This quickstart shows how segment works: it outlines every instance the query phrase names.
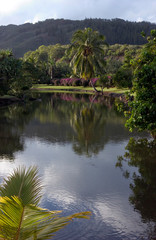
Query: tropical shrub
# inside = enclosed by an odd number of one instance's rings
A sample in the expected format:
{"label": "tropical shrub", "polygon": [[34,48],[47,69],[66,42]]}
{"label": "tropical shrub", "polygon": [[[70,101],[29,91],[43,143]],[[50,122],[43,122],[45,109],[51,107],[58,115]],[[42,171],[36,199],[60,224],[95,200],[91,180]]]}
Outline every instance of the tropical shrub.
{"label": "tropical shrub", "polygon": [[89,86],[89,80],[82,79],[81,82],[82,82],[82,86],[85,87]]}
{"label": "tropical shrub", "polygon": [[77,78],[62,78],[60,81],[60,85],[63,86],[78,86],[82,85],[82,83],[81,79]]}
{"label": "tropical shrub", "polygon": [[72,82],[72,86],[78,86],[82,85],[82,84],[81,80],[77,79],[76,79]]}
{"label": "tropical shrub", "polygon": [[103,75],[99,77],[96,83],[97,85],[101,87],[103,93],[103,90],[106,86],[108,88],[112,86],[112,76],[108,75]]}
{"label": "tropical shrub", "polygon": [[32,85],[31,74],[29,70],[30,70],[22,60],[14,58],[12,52],[8,50],[1,50],[0,53],[0,80],[1,90],[1,94],[8,94],[8,93],[16,96],[21,97],[25,96],[28,91]]}
{"label": "tropical shrub", "polygon": [[52,82],[53,85],[54,83],[54,86],[59,86],[60,84],[60,79],[54,79]]}
{"label": "tropical shrub", "polygon": [[114,76],[113,80],[114,84],[117,88],[131,88],[132,86],[132,74],[131,69],[122,67],[120,68],[119,69]]}

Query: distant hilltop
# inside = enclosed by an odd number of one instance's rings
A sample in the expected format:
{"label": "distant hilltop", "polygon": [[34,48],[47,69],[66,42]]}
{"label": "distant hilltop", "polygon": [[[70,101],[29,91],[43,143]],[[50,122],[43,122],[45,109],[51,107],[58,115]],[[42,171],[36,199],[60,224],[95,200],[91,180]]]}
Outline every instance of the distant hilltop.
{"label": "distant hilltop", "polygon": [[48,19],[49,20],[42,21],[35,24],[27,23],[20,25],[16,25],[0,26],[0,49],[12,49],[15,56],[18,57],[23,57],[24,53],[28,51],[37,49],[40,45],[53,45],[59,43],[63,45],[69,44],[73,33],[79,29],[84,29],[85,27],[89,27],[95,30],[98,30],[101,34],[105,35],[107,43],[112,44],[125,44],[140,45],[145,43],[147,41],[140,35],[143,30],[148,36],[151,29],[156,29],[156,24],[148,22],[133,22],[127,21],[120,19],[114,19],[110,20],[104,19],[88,19],[82,20]]}

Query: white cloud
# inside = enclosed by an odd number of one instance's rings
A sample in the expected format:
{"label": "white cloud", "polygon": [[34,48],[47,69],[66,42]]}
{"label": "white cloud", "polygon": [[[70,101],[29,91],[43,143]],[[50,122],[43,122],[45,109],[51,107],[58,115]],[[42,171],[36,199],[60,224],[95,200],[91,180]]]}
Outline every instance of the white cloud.
{"label": "white cloud", "polygon": [[39,21],[43,20],[45,18],[42,18],[41,14],[37,14],[37,16],[36,14],[32,21],[33,24],[38,22]]}
{"label": "white cloud", "polygon": [[15,1],[9,0],[0,0],[0,14],[5,15],[5,14],[12,13],[20,8],[26,4],[32,1],[33,0],[13,0]]}
{"label": "white cloud", "polygon": [[127,236],[132,235],[136,236],[141,234],[145,231],[145,225],[142,223],[138,223],[140,222],[139,215],[135,212],[132,211],[131,207],[127,205],[127,203],[126,199],[122,196],[118,196],[116,195],[110,202],[108,201],[104,201],[104,199],[102,203],[101,199],[94,202],[95,209],[95,213],[98,217],[100,214],[102,221],[108,225],[113,227],[111,228],[117,231],[115,232],[119,232]]}
{"label": "white cloud", "polygon": [[136,21],[139,22],[143,21],[143,19],[144,18],[138,17]]}
{"label": "white cloud", "polygon": [[131,21],[141,21],[139,20],[147,21],[156,22],[156,16],[155,12],[156,6],[156,0],[150,0],[150,5],[147,0],[130,0],[132,1],[126,0],[81,0],[77,1],[69,0],[37,0],[39,1],[31,0],[0,0],[1,7],[0,10],[0,24],[21,24],[28,21],[33,23],[44,20],[48,18],[57,18],[74,19],[97,18],[111,19],[116,18],[120,18]]}

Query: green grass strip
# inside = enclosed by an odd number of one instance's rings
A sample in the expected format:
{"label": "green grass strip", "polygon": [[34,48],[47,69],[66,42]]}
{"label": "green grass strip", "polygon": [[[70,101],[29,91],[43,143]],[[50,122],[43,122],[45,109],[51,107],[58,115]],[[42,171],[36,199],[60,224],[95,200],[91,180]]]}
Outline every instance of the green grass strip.
{"label": "green grass strip", "polygon": [[[67,92],[72,93],[72,92],[87,93],[89,91],[91,91],[91,93],[95,93],[94,89],[91,87],[76,86],[72,87],[74,86],[53,86],[45,84],[35,84],[34,86],[33,84],[32,90],[43,91],[41,92],[45,91],[49,91],[47,92],[52,91],[63,92],[63,91],[67,93]],[[103,92],[122,93],[124,93],[130,90],[128,88],[120,89],[119,89],[115,87],[113,88],[108,88],[110,89],[105,88],[104,87]],[[101,91],[101,88],[99,87],[96,88],[98,89],[96,90]],[[70,91],[67,91],[68,90]]]}

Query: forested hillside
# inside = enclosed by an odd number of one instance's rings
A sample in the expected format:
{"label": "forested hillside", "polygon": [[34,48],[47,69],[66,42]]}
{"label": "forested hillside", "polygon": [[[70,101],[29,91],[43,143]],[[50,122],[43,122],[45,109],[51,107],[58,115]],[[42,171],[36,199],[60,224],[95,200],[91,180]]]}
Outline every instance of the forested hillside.
{"label": "forested hillside", "polygon": [[24,53],[30,50],[34,50],[43,45],[50,45],[58,43],[63,44],[67,44],[69,43],[73,33],[78,29],[83,29],[86,27],[90,27],[94,30],[98,30],[102,34],[106,36],[106,39],[109,44],[117,44],[115,43],[124,44],[131,44],[137,45],[144,44],[145,40],[139,35],[143,30],[148,36],[151,29],[155,29],[156,25],[148,22],[131,22],[120,19],[107,20],[105,19],[91,19],[79,20],[49,19],[35,24],[27,23],[19,26],[11,24],[7,26],[0,26],[0,49],[4,49],[8,48],[13,50],[14,55],[17,57],[22,57]]}

